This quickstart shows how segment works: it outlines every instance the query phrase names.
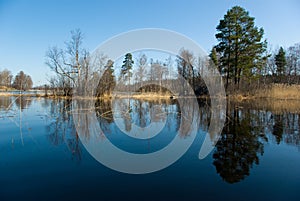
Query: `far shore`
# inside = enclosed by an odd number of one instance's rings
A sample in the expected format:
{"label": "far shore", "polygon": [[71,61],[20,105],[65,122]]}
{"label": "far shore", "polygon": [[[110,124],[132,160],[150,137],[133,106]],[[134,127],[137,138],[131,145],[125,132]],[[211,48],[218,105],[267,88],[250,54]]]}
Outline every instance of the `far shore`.
{"label": "far shore", "polygon": [[[35,97],[54,98],[68,99],[72,98],[87,99],[106,99],[108,100],[114,98],[129,98],[145,100],[170,99],[186,98],[191,97],[196,97],[191,95],[189,96],[184,96],[176,95],[168,93],[152,93],[154,92],[136,93],[137,92],[127,93],[105,94],[100,97],[77,97],[58,95],[54,95],[49,91],[47,95],[41,90],[37,91],[27,91],[20,93],[16,93],[16,91],[0,91],[0,97],[11,96],[18,97],[22,96],[23,97]],[[300,85],[290,85],[274,84],[268,88],[262,89],[258,89],[251,93],[247,93],[237,92],[234,94],[230,94],[226,96],[227,100],[236,101],[240,102],[252,100],[262,100],[266,99],[279,100],[300,100]],[[199,98],[207,99],[212,98],[208,95],[196,96]]]}

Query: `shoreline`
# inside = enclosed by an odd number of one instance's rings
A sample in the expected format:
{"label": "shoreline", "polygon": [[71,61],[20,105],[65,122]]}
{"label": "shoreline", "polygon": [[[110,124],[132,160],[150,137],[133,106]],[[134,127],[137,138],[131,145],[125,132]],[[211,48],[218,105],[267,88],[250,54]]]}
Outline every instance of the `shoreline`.
{"label": "shoreline", "polygon": [[[240,102],[251,100],[277,100],[281,101],[282,100],[286,101],[291,100],[300,100],[300,85],[292,85],[275,84],[257,89],[253,89],[246,92],[238,91],[226,95],[226,100]],[[73,96],[53,95],[51,92],[46,95],[42,91],[38,91],[39,93],[32,91],[26,91],[22,93],[16,93],[16,91],[0,91],[0,97],[7,97],[11,96],[16,97],[29,97],[61,99],[70,99],[74,98],[83,99],[103,99],[122,98],[122,99],[126,98],[130,98],[144,100],[173,99],[195,97],[193,96],[182,96],[175,94],[167,93],[163,93],[143,92],[145,93],[133,92],[129,93],[123,92],[118,92],[111,94],[105,94],[100,97],[79,97]],[[197,99],[209,99],[214,98],[207,95],[200,96],[196,96]]]}
{"label": "shoreline", "polygon": [[[195,96],[180,96],[168,95],[158,94],[154,95],[154,94],[124,95],[113,95],[109,96],[107,95],[100,97],[88,97],[64,96],[60,96],[46,95],[48,96],[37,94],[19,94],[1,93],[0,91],[0,97],[26,97],[39,98],[60,99],[74,99],[72,98],[79,99],[111,99],[115,98],[126,99],[130,98],[134,99],[147,100],[166,99],[170,99],[170,100],[174,99],[187,98],[192,98]],[[300,97],[286,97],[258,96],[251,96],[253,95],[246,96],[241,94],[237,94],[235,95],[227,95],[226,98],[228,101],[232,101],[241,102],[253,100],[270,100],[287,101],[291,100],[292,101],[300,101]],[[212,98],[208,95],[204,95],[206,96],[196,96],[197,99],[210,99]]]}

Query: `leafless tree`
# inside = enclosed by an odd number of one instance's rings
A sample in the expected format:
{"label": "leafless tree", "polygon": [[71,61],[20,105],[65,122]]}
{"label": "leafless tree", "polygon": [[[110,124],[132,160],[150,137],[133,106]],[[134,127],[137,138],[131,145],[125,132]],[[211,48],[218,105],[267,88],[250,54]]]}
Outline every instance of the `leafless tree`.
{"label": "leafless tree", "polygon": [[25,74],[23,71],[20,71],[15,77],[13,84],[13,87],[19,90],[26,90],[31,89],[33,84],[32,80],[30,76]]}
{"label": "leafless tree", "polygon": [[192,85],[193,89],[195,89],[195,76],[196,74],[194,66],[195,62],[195,58],[192,52],[186,49],[182,48],[179,52],[179,55],[177,60],[178,74],[182,76],[185,79]]}
{"label": "leafless tree", "polygon": [[12,80],[13,76],[11,72],[12,71],[10,71],[6,69],[2,70],[4,71],[0,71],[0,86],[11,87]]}
{"label": "leafless tree", "polygon": [[[82,44],[83,36],[80,30],[76,28],[76,30],[71,31],[71,40],[65,43],[66,49],[64,50],[54,46],[54,47],[49,48],[46,54],[46,63],[58,76],[64,83],[68,83],[63,87],[69,87],[72,89],[72,87],[77,87],[80,82],[81,78],[81,72],[83,67],[87,68],[86,67],[87,51],[82,48]],[[65,90],[65,92],[71,92],[71,90]],[[67,95],[72,95],[70,94],[64,94]]]}
{"label": "leafless tree", "polygon": [[144,54],[141,55],[136,59],[137,69],[135,73],[135,79],[138,84],[139,82],[139,87],[142,86],[142,82],[145,81],[146,76],[147,72],[146,67],[147,69],[147,56]]}

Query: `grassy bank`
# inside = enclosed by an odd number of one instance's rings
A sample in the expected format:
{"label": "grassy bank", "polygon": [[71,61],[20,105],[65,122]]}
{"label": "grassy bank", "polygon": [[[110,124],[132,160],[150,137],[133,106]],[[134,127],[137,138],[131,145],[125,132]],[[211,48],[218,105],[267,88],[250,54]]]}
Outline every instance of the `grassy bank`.
{"label": "grassy bank", "polygon": [[3,93],[5,92],[0,92],[0,96],[5,97],[15,96],[16,97],[20,96],[29,97],[45,97],[45,95],[37,94],[23,94],[11,93],[7,92]]}
{"label": "grassy bank", "polygon": [[[227,98],[230,100],[239,101],[251,100],[256,99],[263,99],[286,100],[300,100],[300,85],[271,84],[267,86],[253,89],[242,92],[243,91],[235,91],[230,93]],[[180,96],[174,95],[170,93],[163,93],[147,92],[143,93],[137,92],[139,93],[131,93],[133,94],[126,93],[122,93],[106,94],[102,95],[99,99],[123,98],[146,99],[144,100],[167,99],[171,99],[180,98]],[[73,98],[69,97],[57,95],[55,96],[50,93],[46,96],[43,94],[25,93],[21,94],[17,93],[10,93],[9,91],[3,92],[5,91],[0,91],[0,96],[16,96],[37,97],[60,98]],[[210,96],[205,96],[203,97],[207,98]],[[79,97],[82,98],[84,97]]]}
{"label": "grassy bank", "polygon": [[113,97],[116,98],[126,98],[141,99],[148,100],[165,99],[176,98],[175,96],[169,93],[152,93],[149,92],[145,93],[140,93],[124,94],[113,94]]}
{"label": "grassy bank", "polygon": [[240,92],[238,91],[232,94],[229,94],[228,97],[231,100],[240,101],[256,99],[265,99],[286,100],[300,100],[300,85],[293,85],[277,84],[273,84],[268,86],[262,87],[255,89],[249,90],[249,92]]}

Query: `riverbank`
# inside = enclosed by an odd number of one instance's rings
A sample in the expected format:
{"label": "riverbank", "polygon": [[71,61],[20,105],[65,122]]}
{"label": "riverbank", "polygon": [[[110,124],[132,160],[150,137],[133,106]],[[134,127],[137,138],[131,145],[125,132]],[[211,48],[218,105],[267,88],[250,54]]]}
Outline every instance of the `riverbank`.
{"label": "riverbank", "polygon": [[272,85],[255,89],[253,89],[249,92],[245,93],[237,91],[237,92],[233,94],[230,94],[226,97],[230,100],[239,101],[251,100],[258,99],[264,99],[285,100],[300,100],[300,85],[294,85],[276,84],[272,84]]}
{"label": "riverbank", "polygon": [[[228,100],[239,101],[255,100],[256,99],[260,100],[264,99],[283,100],[300,100],[300,85],[291,85],[277,84],[273,84],[268,86],[250,90],[246,92],[242,92],[238,91],[234,92],[234,94],[228,94],[227,97]],[[168,93],[142,93],[136,92],[130,93],[122,92],[124,93],[105,94],[99,98],[93,97],[93,99],[100,99],[123,98],[128,98],[149,100],[164,99],[174,99],[181,98],[181,96]],[[58,98],[62,98],[66,99],[73,98],[70,96],[55,96],[50,93],[46,94],[42,91],[27,91],[20,93],[17,91],[0,91],[0,96],[14,96],[37,97]],[[209,95],[205,95],[203,96],[199,96],[196,98],[209,98]],[[84,99],[84,96],[79,98]]]}

